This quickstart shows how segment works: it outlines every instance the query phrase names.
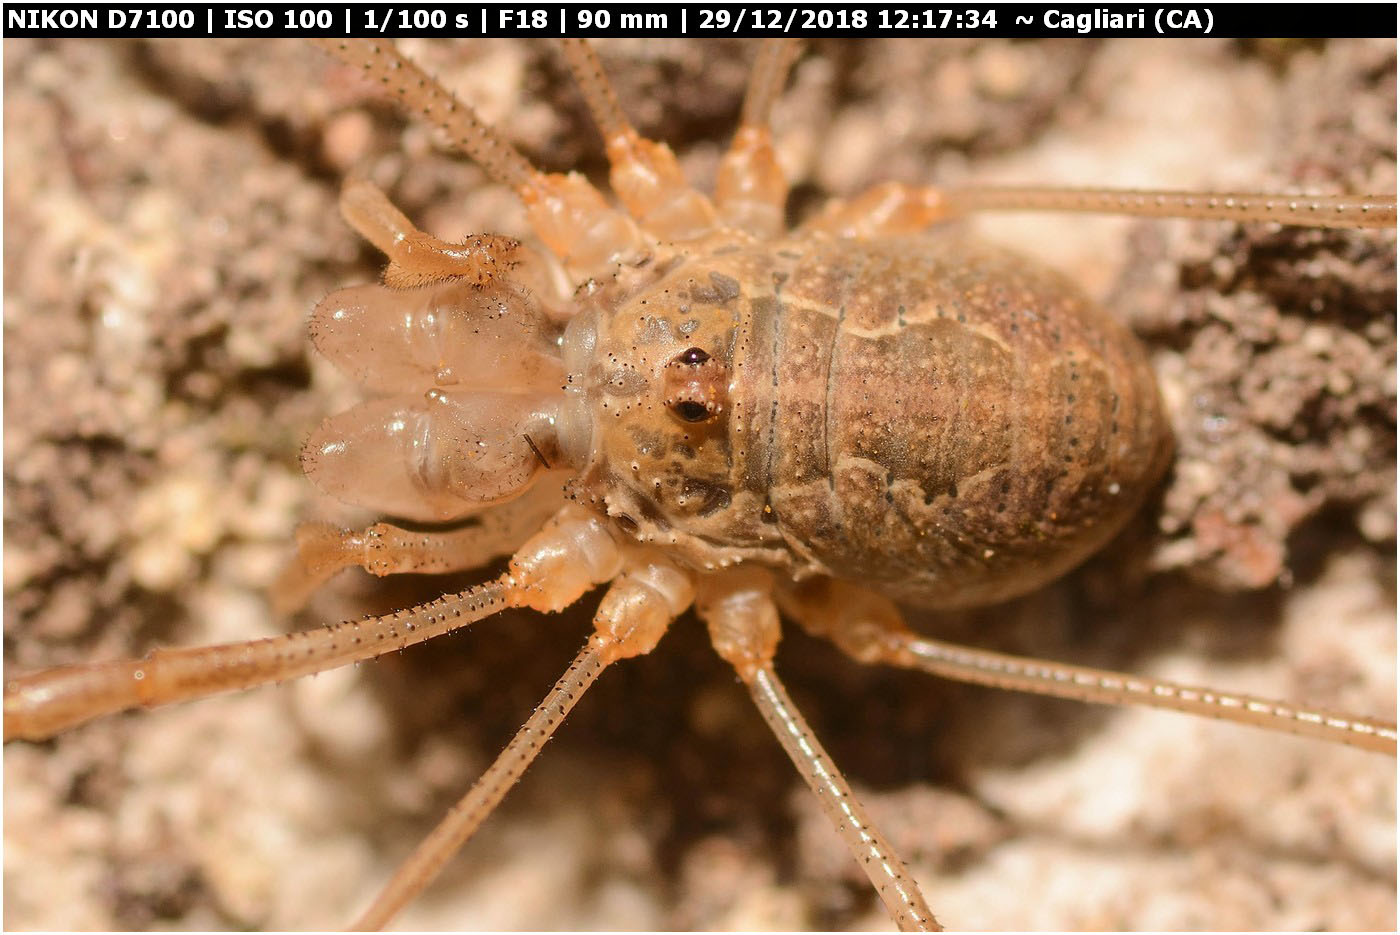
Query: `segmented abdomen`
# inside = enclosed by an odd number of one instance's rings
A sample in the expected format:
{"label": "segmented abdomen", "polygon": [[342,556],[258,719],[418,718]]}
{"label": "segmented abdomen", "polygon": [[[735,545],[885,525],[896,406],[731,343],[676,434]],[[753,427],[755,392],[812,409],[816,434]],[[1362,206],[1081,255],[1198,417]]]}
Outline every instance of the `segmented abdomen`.
{"label": "segmented abdomen", "polygon": [[842,240],[813,245],[775,275],[772,298],[751,301],[753,352],[745,380],[756,403],[746,477],[765,486],[777,526],[793,551],[830,573],[871,583],[900,600],[937,607],[983,604],[1033,589],[1082,560],[1122,526],[1164,468],[1171,444],[1153,375],[1136,340],[1126,328],[1092,306],[1063,278],[1013,254],[970,242],[953,229],[918,238],[862,244]]}

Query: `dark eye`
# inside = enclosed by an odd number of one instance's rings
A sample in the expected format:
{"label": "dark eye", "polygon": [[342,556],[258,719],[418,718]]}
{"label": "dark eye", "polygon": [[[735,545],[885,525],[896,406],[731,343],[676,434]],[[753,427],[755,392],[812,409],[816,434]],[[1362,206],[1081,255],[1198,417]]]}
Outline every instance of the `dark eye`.
{"label": "dark eye", "polygon": [[673,408],[677,415],[686,422],[702,422],[710,415],[708,408],[700,403],[692,401],[683,401],[675,404]]}
{"label": "dark eye", "polygon": [[676,359],[678,362],[689,365],[697,365],[702,364],[710,359],[710,355],[700,348],[692,347],[682,352]]}

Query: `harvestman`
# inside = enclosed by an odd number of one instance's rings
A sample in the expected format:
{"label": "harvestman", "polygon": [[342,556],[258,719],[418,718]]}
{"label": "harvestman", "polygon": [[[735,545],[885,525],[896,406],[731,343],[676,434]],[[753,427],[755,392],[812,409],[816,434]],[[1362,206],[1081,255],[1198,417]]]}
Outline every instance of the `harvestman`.
{"label": "harvestman", "polygon": [[[612,185],[627,213],[615,212],[580,175],[542,175],[452,96],[389,48],[369,43],[327,42],[330,49],[442,129],[496,181],[516,191],[535,231],[579,287],[574,303],[553,303],[549,262],[508,238],[486,236],[450,245],[418,230],[366,181],[347,183],[341,206],[351,225],[390,257],[379,293],[332,294],[318,311],[319,346],[373,389],[399,392],[424,376],[413,336],[393,332],[401,295],[445,287],[467,305],[486,295],[473,323],[499,322],[506,292],[536,341],[502,345],[515,353],[490,362],[439,348],[426,401],[380,400],[329,420],[307,446],[306,471],[325,489],[398,516],[443,520],[513,498],[551,463],[584,469],[597,430],[544,389],[582,373],[602,332],[564,331],[562,363],[542,338],[587,307],[629,300],[694,257],[714,258],[771,241],[875,254],[948,218],[979,210],[1054,210],[1367,227],[1394,225],[1394,199],[998,188],[948,190],[889,184],[833,206],[786,240],[782,214],[788,191],[773,154],[768,114],[793,59],[792,43],[769,41],[759,55],[734,143],[721,166],[714,204],[687,186],[669,149],[639,137],[623,115],[590,47],[567,40],[565,54],[607,143]],[[1149,679],[1013,657],[926,640],[905,629],[890,599],[834,577],[811,577],[820,564],[797,543],[786,557],[770,548],[679,541],[658,532],[658,521],[596,480],[570,488],[575,500],[513,553],[509,571],[493,581],[393,615],[243,644],[154,652],[142,660],[63,667],[6,682],[5,738],[40,739],[100,715],[288,679],[401,649],[513,606],[558,611],[601,583],[610,583],[594,620],[595,634],[492,767],[411,857],[356,925],[379,928],[424,887],[500,801],[589,685],[612,662],[651,651],[671,621],[694,603],[718,651],[732,666],[903,930],[938,927],[903,864],[868,820],[772,670],[780,609],[861,661],[880,661],[977,683],[1108,703],[1172,708],[1394,753],[1395,725]],[[422,535],[380,523],[361,534],[313,528],[299,538],[299,559],[282,586],[293,601],[345,566],[362,565],[378,574],[476,567],[484,556],[471,531]],[[662,419],[702,425],[743,406],[720,362],[695,345],[658,361]],[[1147,450],[1129,452],[1131,488],[1092,533],[1078,533],[1030,587],[1067,569],[1115,531],[1160,470],[1166,443],[1145,430]],[[470,460],[453,451],[414,467],[392,457],[405,420],[447,440],[477,439],[481,453]],[[974,579],[925,603],[984,603],[1025,591],[1025,581]],[[397,372],[373,372],[374,354],[352,346],[375,330],[402,344]],[[454,394],[476,366],[516,392]],[[711,272],[713,304],[725,304],[749,281]],[[811,580],[789,585],[763,566],[800,571]],[[716,329],[702,323],[685,332],[686,344]],[[922,592],[911,584],[899,596],[918,602]]]}

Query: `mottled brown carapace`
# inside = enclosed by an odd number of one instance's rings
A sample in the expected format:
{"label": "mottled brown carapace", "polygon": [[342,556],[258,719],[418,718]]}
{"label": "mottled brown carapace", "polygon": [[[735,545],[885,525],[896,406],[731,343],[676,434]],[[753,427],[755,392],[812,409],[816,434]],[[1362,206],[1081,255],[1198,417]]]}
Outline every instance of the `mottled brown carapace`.
{"label": "mottled brown carapace", "polygon": [[[597,321],[597,351],[586,380],[602,414],[593,460],[572,492],[590,505],[603,505],[629,537],[677,548],[695,567],[714,569],[752,558],[802,580],[832,574],[871,582],[902,601],[930,607],[973,606],[1025,593],[1082,561],[1120,528],[1166,466],[1171,441],[1153,375],[1135,338],[1060,276],[1015,255],[977,243],[955,224],[925,234],[852,243],[821,233],[758,247],[700,250]],[[692,422],[676,410],[688,400],[707,407]],[[691,364],[682,358],[693,348],[708,358]]]}

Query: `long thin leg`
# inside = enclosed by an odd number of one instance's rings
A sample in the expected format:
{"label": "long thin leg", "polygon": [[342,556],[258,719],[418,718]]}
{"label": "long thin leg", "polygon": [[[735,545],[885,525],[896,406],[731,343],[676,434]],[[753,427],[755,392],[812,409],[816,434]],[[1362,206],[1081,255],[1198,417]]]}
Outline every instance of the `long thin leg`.
{"label": "long thin leg", "polygon": [[371,40],[316,39],[312,41],[348,65],[361,69],[367,79],[380,86],[401,100],[404,108],[429,121],[446,133],[452,145],[469,156],[495,181],[520,192],[528,188],[540,174],[524,156],[480,118],[478,114],[397,52],[392,45]]}
{"label": "long thin leg", "polygon": [[779,636],[778,611],[771,597],[772,577],[760,570],[744,568],[703,581],[696,610],[706,622],[716,651],[734,666],[763,717],[817,798],[824,811],[870,880],[900,931],[937,931],[941,929],[907,869],[882,834],[875,828],[839,771],[785,691],[771,664]]}
{"label": "long thin leg", "polygon": [[381,929],[438,875],[444,865],[469,839],[515,784],[574,706],[607,665],[590,641],[578,654],[567,670],[485,773],[399,868],[371,905],[349,928],[353,931],[372,931]]}
{"label": "long thin leg", "polygon": [[437,600],[381,617],[341,623],[266,639],[191,649],[156,650],[141,659],[58,667],[6,680],[4,695],[4,739],[42,740],[94,718],[132,708],[158,706],[295,678],[395,651],[465,626],[510,606],[508,575]]}
{"label": "long thin leg", "polygon": [[286,680],[379,656],[439,636],[516,605],[554,611],[575,602],[586,590],[617,575],[622,559],[605,523],[572,503],[513,556],[510,571],[496,580],[415,607],[363,621],[351,621],[260,640],[191,649],[155,650],[142,659],[59,667],[6,680],[4,692],[4,739],[40,740],[97,717],[136,707],[153,707]]}
{"label": "long thin leg", "polygon": [[565,673],[491,766],[401,866],[364,914],[351,927],[356,930],[380,930],[436,877],[448,860],[464,845],[517,782],[570,711],[606,666],[620,659],[650,652],[672,620],[688,606],[694,594],[689,575],[655,554],[636,555],[605,596],[595,619],[595,632]]}
{"label": "long thin leg", "polygon": [[916,233],[955,214],[946,203],[944,190],[930,186],[915,186],[892,182],[877,185],[850,199],[833,201],[820,213],[803,224],[798,233],[822,232],[845,238],[865,238]]}
{"label": "long thin leg", "polygon": [[877,890],[899,929],[903,931],[940,931],[942,927],[932,914],[907,869],[884,837],[872,824],[840,772],[791,701],[771,665],[758,669],[747,684],[757,707]]}
{"label": "long thin leg", "polygon": [[1168,218],[1188,218],[1248,222],[1272,222],[1309,227],[1354,228],[1394,228],[1397,224],[1395,195],[1300,195],[1249,193],[1227,193],[1037,187],[986,187],[950,189],[943,192],[947,205],[958,214],[985,210],[1077,212]]}
{"label": "long thin leg", "polygon": [[1184,686],[1156,679],[1008,655],[924,638],[907,629],[896,606],[882,596],[845,582],[826,579],[778,591],[782,609],[812,633],[832,640],[839,648],[862,662],[878,662],[921,670],[959,681],[1112,705],[1136,705],[1175,710],[1334,742],[1396,756],[1396,724],[1377,719],[1334,713],[1248,695]]}
{"label": "long thin leg", "polygon": [[741,127],[767,127],[770,121],[772,105],[781,94],[789,71],[801,50],[800,40],[783,38],[764,39],[755,62],[754,70],[747,88],[741,111]]}
{"label": "long thin leg", "polygon": [[783,213],[789,189],[774,152],[770,120],[772,105],[781,92],[789,70],[800,49],[799,41],[788,39],[767,39],[761,46],[744,100],[740,126],[720,166],[716,183],[716,199],[721,217],[725,223],[760,237],[772,237],[783,231]]}
{"label": "long thin leg", "polygon": [[645,230],[664,240],[691,240],[712,232],[716,225],[716,212],[711,202],[687,183],[672,151],[664,144],[642,138],[628,121],[621,108],[594,49],[584,39],[561,39],[560,47],[603,137],[611,167],[610,180],[615,193]]}
{"label": "long thin leg", "polygon": [[870,237],[913,233],[939,221],[977,211],[1082,212],[1165,218],[1188,218],[1245,222],[1273,222],[1310,227],[1361,228],[1384,228],[1396,226],[1395,195],[1334,196],[1147,191],[1095,189],[989,187],[952,189],[884,182],[851,199],[832,203],[826,210],[803,225],[802,230],[825,232],[844,237]]}
{"label": "long thin leg", "polygon": [[543,242],[580,278],[603,277],[621,262],[637,262],[652,249],[629,218],[608,206],[602,195],[580,175],[543,174],[469,108],[390,45],[372,40],[313,40],[344,63],[360,70],[366,78],[395,97],[406,111],[427,120],[447,134],[452,145],[472,158],[494,181],[511,187],[523,201],[532,227]]}

